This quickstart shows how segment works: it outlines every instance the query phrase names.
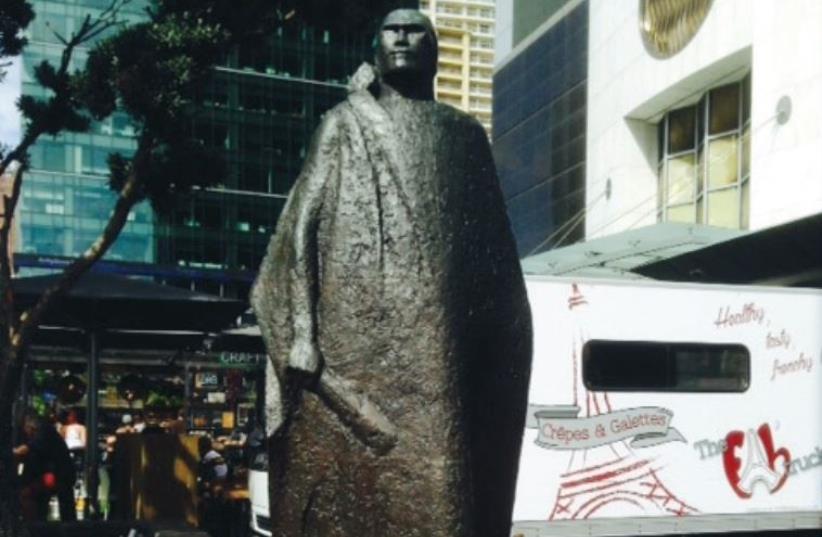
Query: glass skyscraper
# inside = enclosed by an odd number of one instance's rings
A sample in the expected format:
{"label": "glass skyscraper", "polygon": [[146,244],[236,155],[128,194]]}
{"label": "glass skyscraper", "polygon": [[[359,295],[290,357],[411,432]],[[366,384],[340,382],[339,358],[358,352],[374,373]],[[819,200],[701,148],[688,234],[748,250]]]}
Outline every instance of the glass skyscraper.
{"label": "glass skyscraper", "polygon": [[[156,217],[146,202],[138,206],[102,266],[123,272],[153,275],[166,282],[208,292],[245,297],[291,187],[301,167],[312,134],[324,112],[344,98],[347,79],[362,62],[372,59],[373,32],[379,19],[393,7],[417,7],[417,0],[386,0],[371,3],[374,23],[359,31],[343,27],[313,28],[295,21],[275,30],[263,46],[231,51],[216,71],[191,125],[192,133],[225,158],[227,173],[221,186],[193,194],[168,216]],[[44,257],[73,257],[79,255],[101,231],[113,205],[114,195],[108,188],[106,158],[112,149],[128,155],[135,150],[134,130],[126,115],[117,113],[88,132],[43,139],[33,148],[20,214],[22,245],[18,258],[23,265],[42,266]],[[45,58],[56,64],[62,49],[51,30],[71,33],[86,13],[96,14],[109,5],[109,0],[34,0],[37,17],[30,28],[31,43],[24,53],[23,94],[39,95],[42,90],[33,79],[32,68]],[[147,0],[130,3],[122,15],[128,22],[142,20]],[[86,50],[80,49],[75,60],[78,66],[85,62]]]}
{"label": "glass skyscraper", "polygon": [[[519,43],[505,60],[497,66],[494,77],[493,150],[519,253],[523,257],[561,245],[571,244],[583,238],[585,233],[586,99],[588,44],[588,1],[563,3],[564,12],[552,12],[553,24],[548,22]],[[514,21],[522,17],[515,4]]]}
{"label": "glass skyscraper", "polygon": [[[107,186],[107,155],[113,150],[128,156],[135,151],[134,130],[127,116],[118,112],[103,122],[95,123],[87,133],[66,133],[57,137],[43,136],[30,152],[30,169],[26,174],[18,215],[22,240],[17,253],[67,257],[77,257],[96,239],[103,228],[114,205],[115,195]],[[97,15],[110,4],[109,0],[37,0],[33,2],[36,15],[28,29],[29,43],[23,53],[22,94],[43,97],[45,90],[36,81],[33,74],[34,68],[45,60],[58,67],[63,47],[55,34],[68,36],[78,29],[87,14]],[[107,259],[153,263],[156,259],[153,216],[148,203],[140,203],[132,213],[120,237],[108,254]],[[146,0],[138,0],[125,5],[120,14],[122,21],[133,22],[142,19]],[[72,69],[84,64],[89,49],[80,47],[74,55]]]}

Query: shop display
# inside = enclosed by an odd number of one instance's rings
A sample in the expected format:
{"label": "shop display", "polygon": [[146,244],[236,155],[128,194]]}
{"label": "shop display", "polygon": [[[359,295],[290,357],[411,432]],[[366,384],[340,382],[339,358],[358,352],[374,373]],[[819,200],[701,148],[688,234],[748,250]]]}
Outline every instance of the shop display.
{"label": "shop display", "polygon": [[120,397],[131,403],[135,401],[144,399],[147,390],[144,378],[134,374],[129,374],[120,378],[120,380],[117,384],[117,391]]}
{"label": "shop display", "polygon": [[57,395],[59,400],[62,404],[69,405],[76,404],[82,399],[86,392],[86,383],[75,375],[69,374],[59,379],[57,386]]}

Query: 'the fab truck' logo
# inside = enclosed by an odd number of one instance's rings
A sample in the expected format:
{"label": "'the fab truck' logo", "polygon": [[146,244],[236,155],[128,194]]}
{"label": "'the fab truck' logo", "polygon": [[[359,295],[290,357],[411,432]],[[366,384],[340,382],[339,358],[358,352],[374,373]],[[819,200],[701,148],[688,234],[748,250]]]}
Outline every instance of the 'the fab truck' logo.
{"label": "'the fab truck' logo", "polygon": [[[754,485],[758,482],[764,483],[768,490],[772,494],[778,491],[785,483],[789,474],[791,457],[789,451],[783,447],[775,449],[772,434],[769,424],[765,423],[760,426],[756,433],[750,428],[746,434],[740,430],[732,431],[726,436],[723,457],[724,470],[729,483],[734,492],[741,498],[748,499],[753,495]],[[744,461],[738,457],[743,448],[747,448],[747,453]]]}

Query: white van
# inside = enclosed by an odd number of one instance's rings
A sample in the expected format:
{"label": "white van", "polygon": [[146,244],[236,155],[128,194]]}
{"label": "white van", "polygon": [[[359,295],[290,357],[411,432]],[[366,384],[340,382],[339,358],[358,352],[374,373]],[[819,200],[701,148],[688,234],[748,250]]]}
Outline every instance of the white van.
{"label": "white van", "polygon": [[272,528],[269,510],[268,485],[268,455],[264,450],[255,453],[251,460],[248,477],[248,482],[250,506],[250,525],[253,536],[272,537]]}
{"label": "white van", "polygon": [[534,354],[529,395],[529,415],[523,441],[511,536],[521,537],[627,535],[804,529],[822,529],[822,292],[817,290],[673,283],[636,280],[573,279],[525,276],[534,322]]}

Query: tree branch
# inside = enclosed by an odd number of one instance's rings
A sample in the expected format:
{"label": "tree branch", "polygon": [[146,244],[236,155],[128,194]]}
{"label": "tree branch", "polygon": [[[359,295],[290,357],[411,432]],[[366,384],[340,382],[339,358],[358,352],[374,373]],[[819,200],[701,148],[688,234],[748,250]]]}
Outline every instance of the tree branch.
{"label": "tree branch", "polygon": [[103,10],[98,18],[98,20],[109,18],[115,18],[121,9],[133,0],[113,0],[109,6],[104,10]]}
{"label": "tree branch", "polygon": [[18,357],[22,354],[18,351],[27,347],[34,332],[41,322],[43,317],[55,300],[65,295],[83,274],[106,253],[119,235],[126,223],[129,212],[139,199],[138,176],[135,171],[136,157],[131,172],[122,189],[115,205],[114,210],[101,234],[95,241],[81,256],[66,267],[58,281],[43,293],[36,304],[21,314],[18,328],[11,338],[11,345],[17,352]]}
{"label": "tree branch", "polygon": [[3,195],[3,201],[4,211],[2,225],[0,225],[0,289],[7,290],[0,299],[0,313],[5,321],[5,329],[0,339],[0,343],[6,344],[10,335],[16,328],[16,318],[14,312],[14,294],[9,292],[12,270],[9,252],[9,236],[11,231],[15,208],[19,199],[21,187],[23,170],[22,166],[18,166],[14,173],[11,197]]}
{"label": "tree branch", "polygon": [[52,28],[50,22],[46,22],[46,26],[51,30],[52,34],[60,43],[64,45],[64,46],[68,44],[67,40],[57,31]]}
{"label": "tree branch", "polygon": [[39,128],[39,132],[32,129],[27,129],[26,133],[20,143],[12,150],[8,152],[0,162],[0,175],[4,175],[13,161],[16,161],[22,164],[29,148],[29,147],[35,143],[37,139],[45,130]]}
{"label": "tree branch", "polygon": [[123,24],[117,18],[119,12],[123,7],[131,2],[131,0],[113,0],[109,6],[92,22],[90,15],[87,15],[79,31],[74,35],[72,39],[77,39],[81,43],[91,40],[109,28]]}
{"label": "tree branch", "polygon": [[8,242],[8,238],[11,228],[12,218],[20,197],[22,184],[23,166],[21,165],[15,170],[13,180],[11,197],[4,196],[4,206],[3,221],[0,227],[0,248],[5,248]]}
{"label": "tree branch", "polygon": [[[74,51],[78,47],[97,36],[102,32],[121,23],[117,19],[118,12],[124,6],[131,2],[131,0],[115,0],[93,22],[91,16],[87,15],[78,31],[67,41],[61,55],[60,64],[56,72],[56,80],[65,80],[69,70]],[[4,174],[12,161],[24,162],[29,149],[45,131],[45,122],[41,120],[32,122],[28,127],[22,141],[0,161],[0,175]],[[58,88],[54,88],[55,92],[50,105],[62,107],[70,97],[70,88],[66,85]]]}

